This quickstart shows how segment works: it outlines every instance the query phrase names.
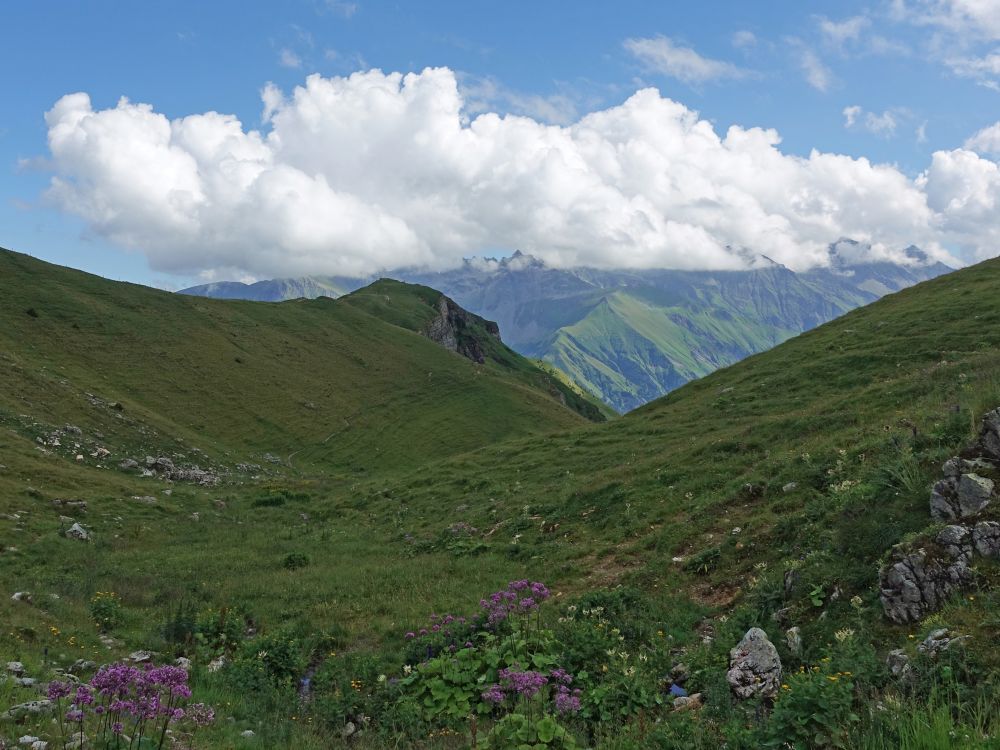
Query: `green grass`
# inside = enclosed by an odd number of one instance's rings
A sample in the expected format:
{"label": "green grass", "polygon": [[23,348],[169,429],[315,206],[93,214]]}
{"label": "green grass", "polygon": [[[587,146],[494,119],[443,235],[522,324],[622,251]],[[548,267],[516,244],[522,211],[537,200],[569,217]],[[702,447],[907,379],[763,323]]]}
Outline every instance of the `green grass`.
{"label": "green grass", "polygon": [[[684,613],[708,613],[717,636],[711,647],[684,646],[694,686],[715,696],[696,728],[708,747],[746,720],[717,687],[728,650],[751,624],[764,627],[778,644],[783,633],[770,616],[780,608],[804,631],[804,664],[826,653],[838,628],[857,627],[883,653],[942,623],[972,634],[966,671],[986,686],[997,677],[995,566],[983,565],[977,596],[953,601],[930,623],[911,630],[887,625],[877,605],[877,564],[893,544],[930,527],[926,490],[944,460],[969,440],[981,412],[1000,404],[1000,263],[992,261],[908,289],[695,382],[635,412],[604,424],[589,424],[511,368],[475,365],[416,335],[431,296],[391,295],[394,321],[362,299],[264,304],[185,298],[101,280],[2,252],[0,324],[0,535],[0,579],[9,582],[0,601],[0,660],[19,658],[41,673],[43,656],[63,664],[79,654],[107,660],[139,647],[168,652],[161,628],[179,604],[243,610],[263,634],[296,627],[304,645],[335,642],[336,659],[370,657],[383,669],[399,668],[403,633],[434,611],[473,611],[482,595],[521,575],[547,581],[563,600],[625,583]],[[257,727],[273,746],[321,747],[329,729],[311,730],[296,705],[261,704],[199,671],[197,694],[229,708],[235,723],[215,730],[212,747],[243,747],[235,729]],[[121,457],[183,453],[193,462],[230,472],[217,488],[165,483],[116,470]],[[128,615],[110,652],[100,644],[86,608],[91,595],[106,590],[120,593]],[[87,499],[81,519],[95,534],[91,545],[64,539],[55,498]],[[83,462],[71,446],[41,446],[34,440],[69,422],[82,428]],[[605,747],[629,747],[635,728],[611,726]],[[475,527],[472,545],[455,539],[455,524]],[[306,555],[309,564],[291,571],[282,563],[289,554]],[[946,701],[952,710],[979,700],[975,693]],[[32,591],[33,605],[9,601],[14,590]],[[88,455],[98,443],[113,451],[105,462]],[[785,593],[786,570],[796,570],[797,583]],[[266,451],[282,458],[281,466],[262,460]],[[240,462],[260,463],[260,470],[237,470]],[[995,732],[995,715],[976,722]],[[152,506],[130,498],[154,495]],[[847,602],[860,596],[860,613]]]}

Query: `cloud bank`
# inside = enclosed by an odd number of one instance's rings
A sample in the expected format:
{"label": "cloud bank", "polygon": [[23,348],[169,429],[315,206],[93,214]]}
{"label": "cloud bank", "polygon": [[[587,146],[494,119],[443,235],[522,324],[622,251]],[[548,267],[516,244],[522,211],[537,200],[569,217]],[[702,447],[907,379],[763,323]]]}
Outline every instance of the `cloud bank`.
{"label": "cloud bank", "polygon": [[465,256],[521,248],[556,266],[641,267],[719,269],[745,267],[749,249],[799,270],[826,262],[826,246],[842,236],[873,244],[875,253],[888,257],[914,242],[939,259],[954,249],[969,259],[994,255],[1000,245],[1000,176],[997,163],[966,149],[935,153],[927,170],[912,180],[893,166],[817,151],[804,158],[782,153],[776,131],[732,126],[722,135],[695,112],[651,89],[639,90],[621,105],[589,114],[566,126],[543,124],[528,117],[467,112],[453,71],[439,67],[405,75],[374,70],[331,79],[313,75],[288,95],[271,85],[262,90],[264,130],[249,130],[234,116],[210,112],[170,120],[151,106],[122,99],[112,108],[95,110],[87,93],[64,95],[46,115],[53,176],[47,196],[57,207],[82,217],[95,233],[146,254],[155,271],[206,277],[369,273],[406,266],[449,267]]}

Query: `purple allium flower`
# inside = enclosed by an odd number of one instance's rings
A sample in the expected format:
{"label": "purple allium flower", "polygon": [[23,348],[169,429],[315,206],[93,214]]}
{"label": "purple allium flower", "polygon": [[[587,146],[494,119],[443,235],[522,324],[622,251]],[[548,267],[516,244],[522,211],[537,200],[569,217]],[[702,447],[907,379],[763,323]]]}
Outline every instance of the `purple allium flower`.
{"label": "purple allium flower", "polygon": [[537,694],[542,687],[548,683],[548,677],[536,671],[520,671],[513,668],[500,670],[499,675],[501,684],[508,689],[519,695],[530,698]]}
{"label": "purple allium flower", "polygon": [[505,697],[502,687],[498,684],[494,684],[481,694],[482,699],[487,702],[497,705],[504,701]]}
{"label": "purple allium flower", "polygon": [[214,709],[206,704],[202,703],[189,705],[186,711],[187,716],[195,726],[202,727],[210,725],[215,719]]}
{"label": "purple allium flower", "polygon": [[581,691],[578,689],[571,692],[565,685],[559,685],[554,701],[556,711],[561,714],[566,714],[577,713],[580,709],[581,705],[580,700]]}
{"label": "purple allium flower", "polygon": [[404,635],[406,639],[412,639],[416,637],[416,634],[413,632],[408,632]]}
{"label": "purple allium flower", "polygon": [[123,724],[120,722],[113,723],[111,728],[113,733],[117,735],[121,734],[123,730]]}
{"label": "purple allium flower", "polygon": [[67,697],[71,690],[71,684],[55,681],[49,683],[47,690],[47,697],[51,700],[56,700],[63,697]]}
{"label": "purple allium flower", "polygon": [[65,717],[66,720],[72,722],[82,722],[84,718],[84,711],[75,708],[66,712]]}

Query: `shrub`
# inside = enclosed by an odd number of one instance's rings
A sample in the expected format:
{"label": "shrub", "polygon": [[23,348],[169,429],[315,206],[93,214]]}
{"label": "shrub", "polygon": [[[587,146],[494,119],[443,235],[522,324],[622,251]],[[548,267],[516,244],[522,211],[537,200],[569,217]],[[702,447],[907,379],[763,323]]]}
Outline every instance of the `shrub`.
{"label": "shrub", "polygon": [[302,553],[294,552],[286,555],[283,560],[283,566],[289,570],[296,570],[305,567],[309,564],[310,560],[308,556]]}
{"label": "shrub", "polygon": [[100,630],[106,632],[120,626],[124,620],[124,609],[119,596],[113,592],[97,592],[92,598],[89,604],[89,610],[92,618]]}
{"label": "shrub", "polygon": [[860,720],[852,711],[854,685],[851,672],[834,672],[826,656],[819,665],[800,668],[799,672],[791,674],[782,686],[767,728],[768,740],[765,746],[803,750],[848,747],[850,725]]}

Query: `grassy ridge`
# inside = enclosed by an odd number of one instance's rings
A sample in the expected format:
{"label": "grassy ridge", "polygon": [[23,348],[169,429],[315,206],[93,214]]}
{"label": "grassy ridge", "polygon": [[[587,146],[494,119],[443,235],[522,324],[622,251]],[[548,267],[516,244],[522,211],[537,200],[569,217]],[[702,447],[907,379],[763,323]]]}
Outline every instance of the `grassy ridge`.
{"label": "grassy ridge", "polygon": [[[265,451],[300,465],[353,475],[405,468],[510,436],[574,425],[580,418],[528,383],[522,372],[509,372],[499,367],[482,368],[396,326],[389,325],[353,305],[322,299],[268,305],[177,296],[138,286],[110,282],[4,251],[0,256],[0,279],[4,300],[0,313],[0,350],[7,362],[0,374],[0,410],[56,425],[72,420],[103,430],[119,458],[125,450],[162,450],[179,442],[205,450],[216,462],[258,461]],[[118,412],[93,405],[98,400],[104,404],[120,403],[125,409]]]}

